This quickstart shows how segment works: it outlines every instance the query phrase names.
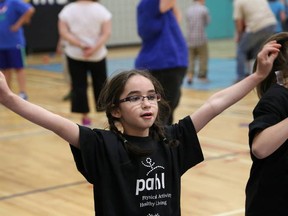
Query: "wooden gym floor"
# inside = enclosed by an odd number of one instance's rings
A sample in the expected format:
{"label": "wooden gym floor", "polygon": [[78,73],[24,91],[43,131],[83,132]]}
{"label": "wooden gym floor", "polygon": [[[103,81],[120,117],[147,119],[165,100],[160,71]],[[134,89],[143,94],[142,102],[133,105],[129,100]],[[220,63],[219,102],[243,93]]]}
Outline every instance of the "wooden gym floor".
{"label": "wooden gym floor", "polygon": [[[21,118],[0,105],[0,216],[83,216],[94,215],[92,188],[77,171],[68,144],[49,131],[41,128]],[[252,119],[251,112],[258,99],[255,92],[251,92],[244,99],[225,111],[206,126],[199,134],[206,160],[202,163],[188,171],[182,178],[182,216],[239,216],[244,215],[245,187],[251,163],[248,146],[248,125]],[[67,93],[68,87],[64,80],[62,74],[47,72],[43,73],[33,69],[26,69],[29,101],[37,104],[79,123],[79,116],[70,113],[70,103],[62,101],[62,97]],[[199,107],[216,90],[206,91],[183,89],[181,101],[176,113],[175,119],[181,118],[189,114]],[[225,58],[233,58],[235,50],[233,39],[232,40],[214,41],[209,42],[210,57]],[[109,49],[109,58],[116,58],[125,56],[132,57],[138,52],[138,48]],[[106,119],[104,115],[91,112],[94,123],[93,127],[106,127]],[[28,63],[42,63],[44,54],[34,54],[27,57]],[[12,88],[17,92],[17,85],[14,80]],[[53,61],[60,62],[60,58],[54,58]]]}

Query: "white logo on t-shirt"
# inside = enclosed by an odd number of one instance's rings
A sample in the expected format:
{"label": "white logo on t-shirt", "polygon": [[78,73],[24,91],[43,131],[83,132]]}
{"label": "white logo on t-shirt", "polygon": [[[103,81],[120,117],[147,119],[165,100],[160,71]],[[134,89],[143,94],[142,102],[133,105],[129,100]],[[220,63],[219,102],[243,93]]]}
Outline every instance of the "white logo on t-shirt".
{"label": "white logo on t-shirt", "polygon": [[[164,172],[159,175],[159,173],[155,173],[155,175],[149,178],[145,179],[137,179],[136,182],[136,195],[139,195],[139,192],[146,190],[155,190],[164,189],[165,187],[165,174]],[[155,166],[155,162],[152,162],[152,159],[148,157],[149,158],[146,158],[145,162],[141,161],[141,163],[146,167],[151,169],[146,173],[146,176],[149,176],[151,173],[152,172],[157,169],[166,169],[162,166]]]}
{"label": "white logo on t-shirt", "polygon": [[149,167],[150,169],[151,170],[147,172],[146,176],[147,176],[153,171],[156,169],[160,168],[161,169],[166,169],[162,166],[155,166],[154,168],[155,162],[152,162],[152,159],[148,157],[146,160],[146,162],[145,164],[142,160],[141,162],[145,167]]}

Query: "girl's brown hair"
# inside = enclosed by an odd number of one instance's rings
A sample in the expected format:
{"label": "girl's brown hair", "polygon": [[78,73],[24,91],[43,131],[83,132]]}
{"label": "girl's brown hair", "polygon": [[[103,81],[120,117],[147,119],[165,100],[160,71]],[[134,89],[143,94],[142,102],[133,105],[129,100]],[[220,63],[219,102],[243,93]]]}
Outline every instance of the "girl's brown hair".
{"label": "girl's brown hair", "polygon": [[140,156],[146,156],[152,152],[149,150],[145,150],[141,149],[136,145],[127,141],[120,130],[118,129],[117,124],[120,120],[112,116],[113,110],[117,108],[120,97],[129,78],[136,75],[140,75],[150,80],[155,88],[155,92],[160,94],[162,97],[158,104],[159,109],[158,114],[154,123],[151,127],[149,131],[150,136],[157,141],[162,141],[170,146],[174,146],[178,144],[178,141],[174,140],[168,140],[166,137],[164,128],[163,121],[169,115],[170,109],[168,103],[163,99],[164,93],[163,89],[161,85],[156,78],[155,78],[147,71],[132,69],[134,70],[125,71],[118,73],[109,80],[107,80],[99,96],[98,103],[98,107],[97,107],[99,111],[105,111],[108,120],[109,128],[112,132],[116,133],[122,140],[127,151],[133,155]]}
{"label": "girl's brown hair", "polygon": [[[271,70],[269,74],[261,83],[257,85],[256,89],[258,97],[261,98],[265,92],[269,89],[271,85],[277,82],[276,76],[275,73],[277,71],[282,71],[283,76],[284,78],[288,77],[288,32],[282,32],[273,35],[269,38],[266,41],[263,45],[263,46],[267,43],[271,41],[275,40],[282,45],[282,46],[278,55],[274,62]],[[257,58],[253,66],[253,72],[255,72],[257,67]]]}

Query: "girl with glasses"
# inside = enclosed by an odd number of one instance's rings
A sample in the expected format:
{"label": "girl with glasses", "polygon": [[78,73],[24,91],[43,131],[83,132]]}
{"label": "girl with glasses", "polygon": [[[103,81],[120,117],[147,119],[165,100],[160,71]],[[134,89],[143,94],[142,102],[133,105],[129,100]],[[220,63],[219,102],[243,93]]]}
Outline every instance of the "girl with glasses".
{"label": "girl with glasses", "polygon": [[69,143],[79,172],[93,185],[94,193],[95,212],[97,216],[106,215],[113,216],[126,215],[141,216],[154,215],[177,216],[181,215],[180,204],[181,177],[186,171],[204,160],[202,151],[196,134],[211,120],[227,108],[241,99],[266,77],[270,71],[274,60],[277,56],[281,45],[273,41],[266,44],[258,56],[258,65],[255,73],[234,85],[216,93],[202,106],[194,113],[181,119],[178,123],[171,125],[163,125],[169,111],[169,106],[166,101],[162,99],[163,89],[157,80],[149,72],[136,70],[126,71],[117,74],[105,83],[99,97],[99,109],[105,110],[109,125],[109,130],[95,129],[75,124],[69,120],[22,99],[16,95],[8,88],[4,76],[0,72],[0,102],[9,109],[30,121],[53,132]]}

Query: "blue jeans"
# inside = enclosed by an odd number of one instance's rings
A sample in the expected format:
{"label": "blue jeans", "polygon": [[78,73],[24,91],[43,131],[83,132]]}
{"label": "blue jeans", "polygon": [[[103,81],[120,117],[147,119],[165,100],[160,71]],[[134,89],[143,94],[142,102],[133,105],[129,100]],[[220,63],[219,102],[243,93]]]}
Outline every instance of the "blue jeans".
{"label": "blue jeans", "polygon": [[255,60],[260,49],[263,44],[275,31],[276,25],[272,25],[267,27],[256,32],[247,32],[243,33],[237,46],[236,60],[237,62],[236,64],[237,80],[240,80],[246,77],[246,70],[245,68],[247,59],[247,56],[249,52],[252,54],[252,58]]}

